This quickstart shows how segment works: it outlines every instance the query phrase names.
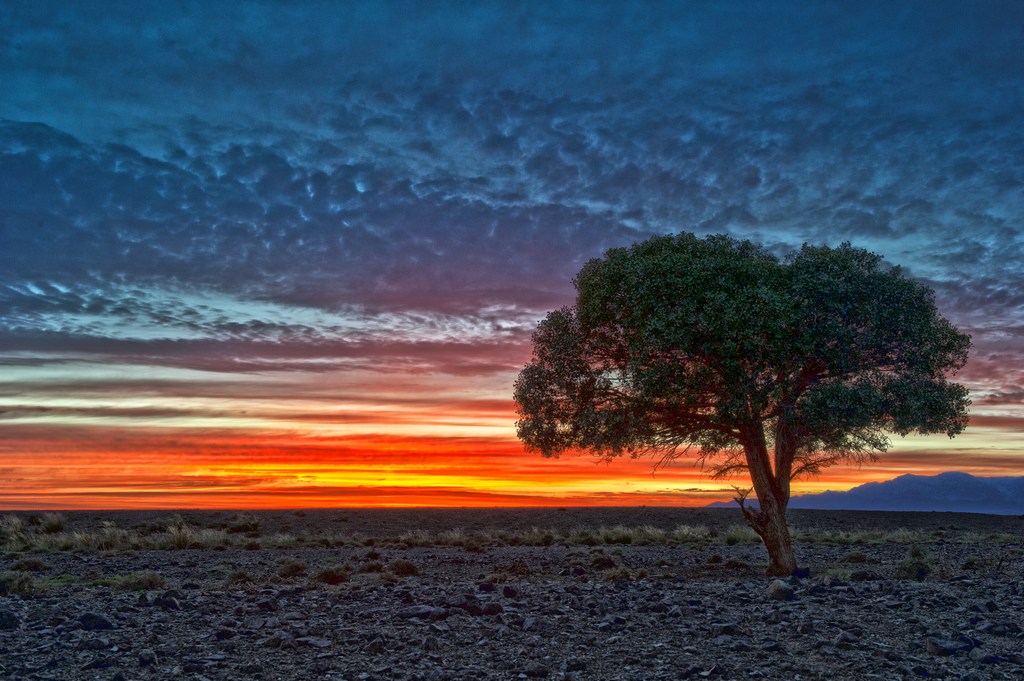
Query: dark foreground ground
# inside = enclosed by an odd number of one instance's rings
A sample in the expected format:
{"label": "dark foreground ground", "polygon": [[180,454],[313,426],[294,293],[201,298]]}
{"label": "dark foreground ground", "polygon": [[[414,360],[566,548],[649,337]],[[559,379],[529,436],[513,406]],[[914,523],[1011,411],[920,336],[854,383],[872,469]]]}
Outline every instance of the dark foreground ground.
{"label": "dark foreground ground", "polygon": [[4,514],[0,530],[0,679],[425,679],[1021,679],[1024,670],[1024,519],[957,514],[793,512],[799,559],[811,575],[778,583],[764,576],[764,551],[741,527],[736,510],[636,509],[203,512]]}

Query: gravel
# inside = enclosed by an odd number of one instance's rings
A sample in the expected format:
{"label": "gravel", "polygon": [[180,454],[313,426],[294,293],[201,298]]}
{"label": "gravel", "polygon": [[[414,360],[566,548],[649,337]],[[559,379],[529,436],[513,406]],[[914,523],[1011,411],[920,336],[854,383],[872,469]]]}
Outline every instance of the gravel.
{"label": "gravel", "polygon": [[[101,552],[0,553],[0,569],[10,571],[19,560],[38,558],[33,592],[0,596],[0,678],[75,681],[81,679],[396,679],[432,681],[471,679],[1024,679],[1024,574],[1019,543],[988,545],[949,540],[948,535],[921,546],[932,569],[922,581],[899,577],[909,547],[891,543],[852,547],[818,542],[797,547],[801,564],[811,568],[809,577],[778,580],[763,575],[763,548],[754,544],[565,546],[404,547],[384,542],[368,547]],[[123,590],[112,577],[153,571],[163,578],[163,587],[147,590]],[[315,576],[330,566],[344,566],[345,581],[330,585]],[[417,574],[395,574],[386,567],[400,559],[413,563]],[[985,561],[977,556],[1003,552],[1013,560]],[[843,561],[854,550],[856,565]],[[284,562],[296,568],[279,575]]]}

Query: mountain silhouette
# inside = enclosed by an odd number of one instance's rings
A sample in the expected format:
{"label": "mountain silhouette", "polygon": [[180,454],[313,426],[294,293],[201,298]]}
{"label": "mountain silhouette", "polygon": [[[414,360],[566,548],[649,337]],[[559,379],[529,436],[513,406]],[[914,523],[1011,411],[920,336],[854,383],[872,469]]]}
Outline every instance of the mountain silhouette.
{"label": "mountain silhouette", "polygon": [[[947,472],[933,476],[906,474],[887,481],[867,483],[844,492],[828,491],[817,494],[793,496],[788,506],[792,509],[853,510],[966,512],[1005,515],[1024,515],[1024,477],[979,477],[961,472]],[[710,507],[736,507],[735,501],[713,503]]]}

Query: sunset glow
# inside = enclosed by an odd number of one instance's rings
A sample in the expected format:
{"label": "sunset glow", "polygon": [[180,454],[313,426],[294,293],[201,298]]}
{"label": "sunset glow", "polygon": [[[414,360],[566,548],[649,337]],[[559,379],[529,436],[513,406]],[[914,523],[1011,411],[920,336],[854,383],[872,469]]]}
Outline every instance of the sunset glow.
{"label": "sunset glow", "polygon": [[960,377],[974,399],[971,426],[961,437],[893,437],[893,448],[871,467],[834,469],[795,485],[794,494],[847,489],[864,482],[954,470],[985,476],[1024,475],[1024,67],[1020,3],[918,3],[883,21],[873,4],[718,3],[627,10],[616,3],[559,2],[548,7],[530,3],[444,3],[407,13],[402,3],[224,3],[220,14],[199,6],[113,12],[70,1],[1,12],[0,97],[0,509],[107,508],[282,508],[336,506],[702,505],[730,498],[742,479],[711,480],[686,459],[654,472],[652,459],[596,461],[587,453],[550,460],[524,451],[516,437],[512,382],[530,356],[532,330],[546,312],[573,303],[572,276],[608,248],[679,230],[748,237],[779,253],[810,243],[854,242],[933,287],[940,311],[974,339],[972,357]]}

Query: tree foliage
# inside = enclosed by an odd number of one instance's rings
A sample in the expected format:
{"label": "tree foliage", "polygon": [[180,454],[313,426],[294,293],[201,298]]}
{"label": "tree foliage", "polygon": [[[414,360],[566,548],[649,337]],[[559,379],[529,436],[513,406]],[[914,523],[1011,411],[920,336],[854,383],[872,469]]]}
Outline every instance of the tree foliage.
{"label": "tree foliage", "polygon": [[932,291],[897,268],[885,266],[880,256],[845,243],[837,248],[807,246],[783,259],[752,243],[718,235],[702,239],[683,232],[608,251],[605,257],[588,262],[573,281],[578,293],[575,306],[551,312],[535,330],[533,358],[515,382],[519,435],[529,449],[550,457],[568,450],[588,450],[601,457],[654,453],[661,463],[692,454],[717,477],[748,471],[763,509],[774,500],[785,512],[791,480],[841,462],[867,463],[890,446],[889,434],[934,433],[959,434],[967,424],[969,400],[966,389],[947,378],[966,363],[971,340],[938,314]]}

